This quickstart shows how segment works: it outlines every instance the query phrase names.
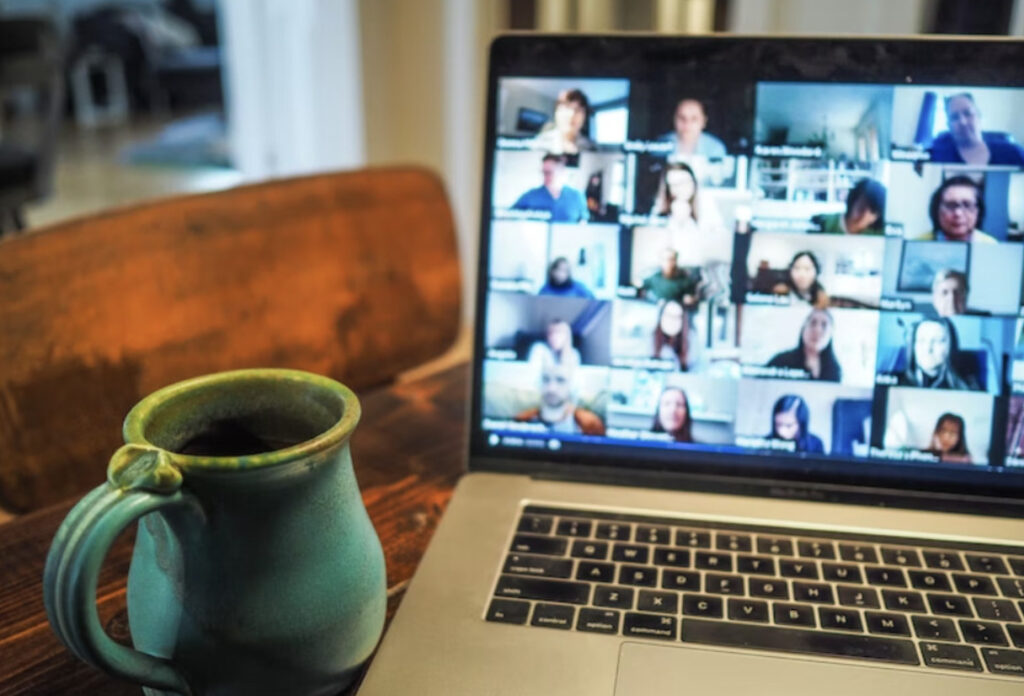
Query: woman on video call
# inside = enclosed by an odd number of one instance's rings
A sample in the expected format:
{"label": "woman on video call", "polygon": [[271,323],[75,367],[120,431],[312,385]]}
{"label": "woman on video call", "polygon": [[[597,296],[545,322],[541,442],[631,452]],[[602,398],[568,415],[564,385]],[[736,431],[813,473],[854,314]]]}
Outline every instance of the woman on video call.
{"label": "woman on video call", "polygon": [[692,443],[691,420],[688,398],[682,389],[674,387],[666,387],[660,395],[658,409],[652,428],[653,432],[668,433],[675,442]]}
{"label": "woman on video call", "polygon": [[795,452],[824,453],[824,447],[820,438],[809,432],[809,424],[810,412],[806,402],[799,395],[783,395],[775,402],[772,412],[772,429],[770,439],[795,442]]}
{"label": "woman on video call", "polygon": [[674,300],[667,300],[661,304],[653,334],[653,343],[652,358],[672,361],[677,370],[686,370],[688,345],[687,340],[687,319],[682,305]]}
{"label": "woman on video call", "polygon": [[846,213],[821,214],[811,218],[811,222],[819,227],[818,232],[825,234],[856,234],[879,235],[884,234],[885,224],[884,216],[886,193],[886,189],[883,184],[871,178],[865,178],[860,180],[852,187],[847,195]]}
{"label": "woman on video call", "polygon": [[957,175],[944,180],[931,197],[929,205],[929,214],[933,227],[932,231],[920,236],[917,240],[997,243],[995,238],[979,229],[984,222],[985,212],[984,192],[981,184],[964,175]]}
{"label": "woman on video call", "polygon": [[821,269],[819,261],[813,252],[805,250],[797,253],[790,262],[787,272],[786,281],[778,284],[773,288],[773,292],[778,295],[787,295],[794,299],[805,302],[816,308],[826,308],[829,304],[829,298],[819,280]]}
{"label": "woman on video call", "polygon": [[566,365],[573,368],[579,366],[581,360],[579,351],[573,346],[573,336],[570,324],[562,319],[554,319],[547,324],[545,336],[546,341],[537,341],[531,346],[526,360],[540,369],[549,364]]}
{"label": "woman on video call", "polygon": [[675,161],[667,164],[663,171],[652,209],[654,215],[668,218],[666,227],[670,237],[669,246],[680,251],[682,265],[702,265],[710,261],[730,261],[732,252],[732,235],[728,233],[713,201],[705,199],[700,192],[696,175],[692,167],[684,162]]}
{"label": "woman on video call", "polygon": [[906,349],[907,356],[907,367],[898,377],[898,385],[938,389],[971,390],[980,389],[972,375],[961,375],[954,365],[953,360],[959,353],[956,329],[948,318],[931,318],[919,321],[909,332]]}
{"label": "woman on video call", "polygon": [[549,265],[546,283],[542,286],[538,293],[539,295],[593,299],[594,295],[584,284],[573,279],[571,265],[566,257],[558,257]]}
{"label": "woman on video call", "polygon": [[775,354],[768,363],[769,367],[791,368],[805,370],[812,380],[839,382],[842,378],[842,370],[835,356],[832,339],[834,323],[830,313],[822,309],[815,309],[808,314],[802,326],[797,346],[793,349]]}
{"label": "woman on video call", "polygon": [[962,463],[971,463],[971,458],[966,446],[965,424],[962,416],[947,412],[941,415],[937,421],[928,448],[922,451],[939,457],[941,462]]}

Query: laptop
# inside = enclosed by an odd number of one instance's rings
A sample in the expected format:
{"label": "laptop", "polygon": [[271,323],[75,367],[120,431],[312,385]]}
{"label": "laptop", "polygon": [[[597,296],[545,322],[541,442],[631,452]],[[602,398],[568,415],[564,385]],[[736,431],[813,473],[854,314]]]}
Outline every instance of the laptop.
{"label": "laptop", "polygon": [[1024,350],[1021,321],[1024,256],[1024,44],[1018,41],[962,39],[525,36],[500,37],[491,46],[468,467],[362,685],[362,694],[800,694],[1020,694],[1024,681]]}

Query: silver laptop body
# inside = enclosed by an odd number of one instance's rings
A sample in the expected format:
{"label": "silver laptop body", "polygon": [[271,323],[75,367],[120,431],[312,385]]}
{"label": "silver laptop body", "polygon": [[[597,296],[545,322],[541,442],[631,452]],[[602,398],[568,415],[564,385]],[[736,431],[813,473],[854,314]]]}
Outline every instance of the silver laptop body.
{"label": "silver laptop body", "polygon": [[362,694],[929,694],[1020,694],[1024,688],[1024,401],[1024,359],[1019,346],[1024,243],[1024,43],[1004,40],[807,39],[512,36],[496,40],[491,55],[469,464],[361,687]]}

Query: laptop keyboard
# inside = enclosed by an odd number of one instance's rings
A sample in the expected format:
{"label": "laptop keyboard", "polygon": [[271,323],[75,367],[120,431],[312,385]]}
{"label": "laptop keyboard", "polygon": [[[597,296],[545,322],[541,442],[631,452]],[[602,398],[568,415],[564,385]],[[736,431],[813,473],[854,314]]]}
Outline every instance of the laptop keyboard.
{"label": "laptop keyboard", "polygon": [[849,534],[753,525],[713,523],[696,519],[664,518],[534,506],[524,507],[485,616],[488,621],[616,635],[632,639],[647,639],[865,660],[926,668],[1024,677],[1024,547],[937,543],[933,540]]}

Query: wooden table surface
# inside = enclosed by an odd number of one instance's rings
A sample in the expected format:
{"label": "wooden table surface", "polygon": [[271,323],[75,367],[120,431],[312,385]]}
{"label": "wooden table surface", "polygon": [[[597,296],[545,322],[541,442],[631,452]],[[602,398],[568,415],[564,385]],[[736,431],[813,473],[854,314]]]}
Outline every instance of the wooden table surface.
{"label": "wooden table surface", "polygon": [[[415,381],[400,383],[362,396],[363,418],[352,439],[353,458],[364,501],[382,542],[386,555],[390,620],[449,499],[464,462],[466,449],[465,417],[469,365],[461,365]],[[0,525],[0,695],[9,696],[24,694],[89,694],[93,696],[140,694],[140,687],[115,680],[74,658],[57,640],[46,619],[42,595],[42,575],[46,554],[56,529],[76,500],[69,500]],[[97,593],[100,618],[113,638],[128,642],[125,587],[134,534],[126,533],[115,543],[100,574]]]}

